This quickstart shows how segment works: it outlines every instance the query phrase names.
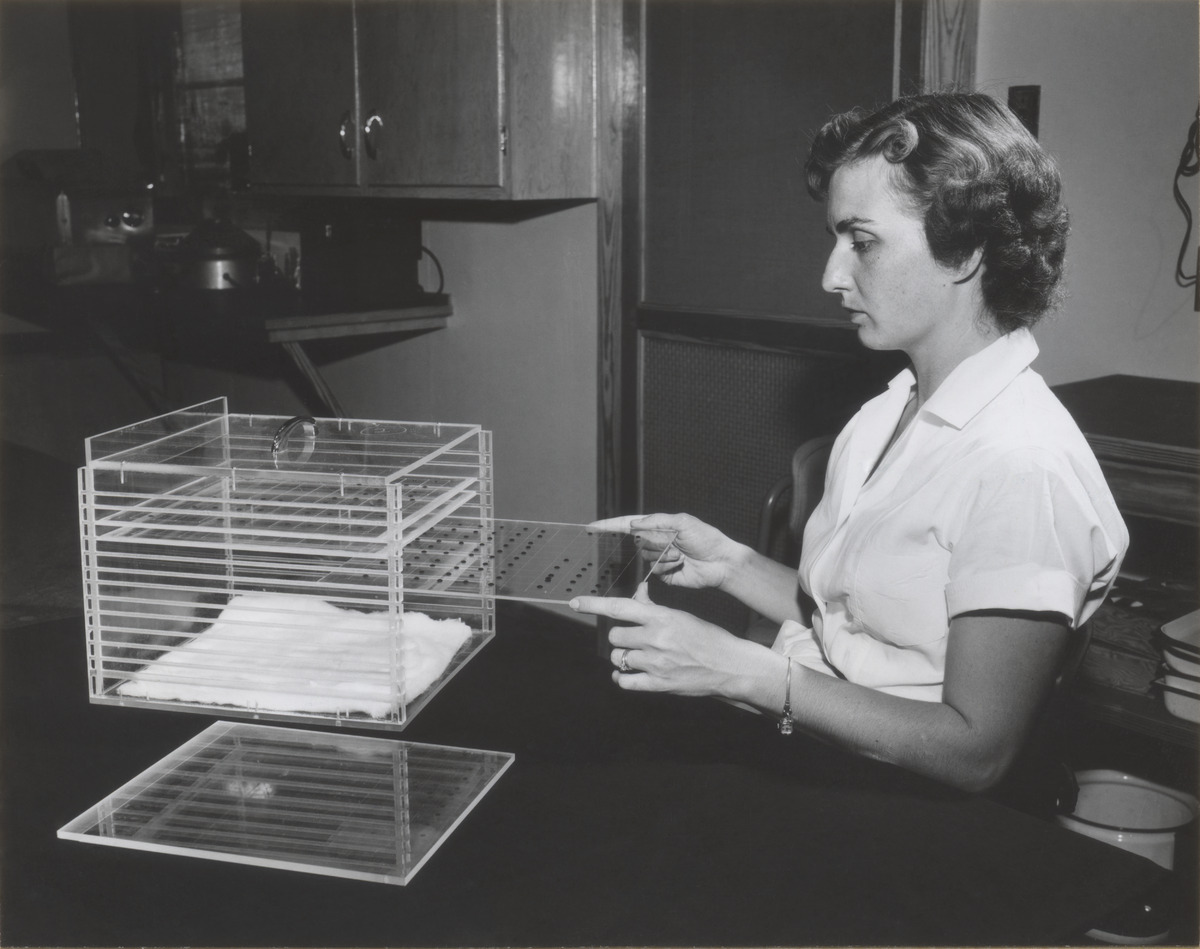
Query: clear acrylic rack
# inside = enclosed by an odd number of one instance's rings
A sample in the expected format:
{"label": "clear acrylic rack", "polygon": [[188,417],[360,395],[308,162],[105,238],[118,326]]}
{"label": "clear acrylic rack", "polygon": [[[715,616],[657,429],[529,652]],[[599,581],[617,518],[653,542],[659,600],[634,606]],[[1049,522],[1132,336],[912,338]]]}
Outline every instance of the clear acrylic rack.
{"label": "clear acrylic rack", "polygon": [[79,472],[81,540],[91,700],[103,704],[134,705],[282,721],[401,728],[494,635],[496,598],[561,603],[578,594],[630,594],[651,569],[634,536],[561,523],[503,520],[493,518],[491,433],[475,425],[231,414],[222,398],[87,439],[85,465]]}
{"label": "clear acrylic rack", "polygon": [[[301,721],[349,721],[366,726],[399,727],[494,634],[488,525],[492,522],[491,434],[473,425],[236,415],[219,399],[90,438],[80,475],[81,535],[91,699],[100,703],[141,704]],[[454,575],[422,572],[422,565],[443,561],[450,550],[473,551]]]}
{"label": "clear acrylic rack", "polygon": [[[231,414],[224,399],[217,399],[89,438],[79,478],[80,526],[90,700],[94,702],[298,724],[369,729],[400,729],[494,636],[496,599],[562,603],[577,595],[631,595],[653,566],[635,536],[580,525],[494,519],[491,433],[476,425]],[[60,838],[399,884],[405,883],[513,760],[509,754],[220,721],[59,830]]]}

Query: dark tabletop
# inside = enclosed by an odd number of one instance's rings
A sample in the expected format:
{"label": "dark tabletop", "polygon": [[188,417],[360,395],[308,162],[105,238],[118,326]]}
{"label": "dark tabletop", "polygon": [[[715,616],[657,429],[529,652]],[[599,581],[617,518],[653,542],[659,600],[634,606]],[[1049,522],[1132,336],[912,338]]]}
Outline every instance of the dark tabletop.
{"label": "dark tabletop", "polygon": [[0,940],[4,946],[345,946],[572,945],[1057,944],[1075,938],[1116,904],[1159,879],[1154,864],[982,798],[960,795],[886,765],[855,758],[801,735],[779,736],[771,720],[714,701],[628,694],[613,686],[591,630],[540,610],[503,606],[495,639],[395,738],[515,753],[517,760],[407,886],[400,887],[58,840],[56,829],[202,730],[212,720],[204,716],[88,704],[82,618],[0,632],[0,700],[3,709]]}

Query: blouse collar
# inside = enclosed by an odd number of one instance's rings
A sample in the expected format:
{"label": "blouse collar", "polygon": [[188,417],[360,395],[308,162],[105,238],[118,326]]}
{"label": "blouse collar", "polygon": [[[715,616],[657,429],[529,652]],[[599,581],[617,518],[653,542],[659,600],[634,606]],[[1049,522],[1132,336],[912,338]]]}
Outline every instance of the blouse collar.
{"label": "blouse collar", "polygon": [[[1040,350],[1028,328],[1019,328],[999,338],[977,353],[965,359],[954,369],[922,407],[922,411],[931,413],[953,427],[961,429],[1032,363]],[[889,383],[889,390],[898,387],[911,388],[916,382],[912,369],[905,369]]]}

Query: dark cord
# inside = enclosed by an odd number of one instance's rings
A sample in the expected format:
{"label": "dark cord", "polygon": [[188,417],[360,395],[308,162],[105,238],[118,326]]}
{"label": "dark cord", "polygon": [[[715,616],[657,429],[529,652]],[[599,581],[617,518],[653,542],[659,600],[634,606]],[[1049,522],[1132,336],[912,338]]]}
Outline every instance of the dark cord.
{"label": "dark cord", "polygon": [[1193,221],[1190,205],[1183,195],[1179,186],[1181,178],[1195,176],[1200,168],[1200,158],[1198,158],[1198,133],[1200,133],[1200,109],[1198,107],[1196,117],[1191,124],[1173,184],[1173,192],[1176,202],[1184,216],[1186,224],[1184,236],[1177,261],[1175,276],[1176,283],[1182,287],[1194,286],[1197,282],[1197,274],[1188,276],[1182,268],[1190,240]]}
{"label": "dark cord", "polygon": [[436,255],[426,247],[422,245],[421,251],[431,259],[437,271],[439,283],[437,289],[433,292],[436,294],[442,294],[444,287],[444,275],[442,267]]}

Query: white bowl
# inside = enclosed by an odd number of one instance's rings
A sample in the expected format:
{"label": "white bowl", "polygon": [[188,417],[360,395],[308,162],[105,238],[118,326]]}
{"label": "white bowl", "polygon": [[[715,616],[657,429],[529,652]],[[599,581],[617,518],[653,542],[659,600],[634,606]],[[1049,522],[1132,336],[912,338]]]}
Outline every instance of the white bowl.
{"label": "white bowl", "polygon": [[1172,642],[1193,653],[1200,654],[1200,609],[1168,622],[1161,627],[1162,633]]}
{"label": "white bowl", "polygon": [[1166,676],[1173,680],[1171,683],[1172,687],[1191,693],[1200,695],[1200,676],[1194,675],[1167,667],[1161,670]]}
{"label": "white bowl", "polygon": [[1172,869],[1177,833],[1196,819],[1198,803],[1195,797],[1131,775],[1111,770],[1089,770],[1075,773],[1080,792],[1072,814],[1057,816],[1058,823],[1076,832],[1146,857],[1168,870]]}
{"label": "white bowl", "polygon": [[1200,693],[1196,689],[1194,683],[1169,673],[1163,677],[1161,686],[1165,707],[1170,714],[1194,723],[1200,723]]}
{"label": "white bowl", "polygon": [[1189,652],[1174,647],[1168,644],[1162,647],[1162,652],[1166,665],[1175,672],[1191,676],[1200,677],[1200,658]]}

